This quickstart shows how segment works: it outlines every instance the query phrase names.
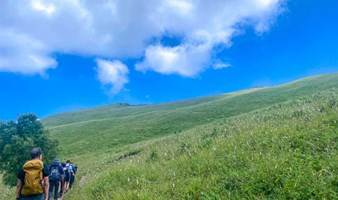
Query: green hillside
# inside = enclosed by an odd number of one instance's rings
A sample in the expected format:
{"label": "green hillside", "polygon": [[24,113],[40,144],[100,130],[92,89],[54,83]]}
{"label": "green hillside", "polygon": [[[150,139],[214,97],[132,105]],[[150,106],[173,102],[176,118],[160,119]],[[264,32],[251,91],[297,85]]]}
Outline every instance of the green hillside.
{"label": "green hillside", "polygon": [[49,128],[52,136],[60,140],[65,148],[62,148],[62,154],[73,156],[90,153],[94,147],[96,153],[104,152],[119,148],[125,145],[184,131],[196,126],[211,122],[216,119],[225,118],[248,112],[282,102],[327,89],[333,87],[338,86],[338,74],[310,78],[300,81],[278,87],[271,88],[250,90],[194,100],[165,104],[146,106],[125,106],[117,105],[101,107],[97,109],[88,110],[57,115],[44,120],[45,125]]}
{"label": "green hillside", "polygon": [[80,185],[70,197],[74,199],[236,199],[337,199],[338,183],[338,95],[338,90],[334,89],[295,100],[225,119],[217,120],[208,124],[193,128],[181,134],[134,146],[122,156],[117,155],[113,156],[99,157],[100,165],[92,166],[92,170],[100,173],[86,175],[87,184]]}
{"label": "green hillside", "polygon": [[336,199],[338,188],[338,157],[337,153],[338,131],[338,74],[327,75],[312,77],[275,87],[248,90],[209,97],[156,105],[144,105],[136,106],[123,104],[107,106],[75,112],[64,113],[46,118],[43,122],[50,132],[50,137],[57,139],[60,143],[60,157],[64,159],[69,158],[78,164],[80,169],[76,189],[67,195],[67,199],[218,199]]}

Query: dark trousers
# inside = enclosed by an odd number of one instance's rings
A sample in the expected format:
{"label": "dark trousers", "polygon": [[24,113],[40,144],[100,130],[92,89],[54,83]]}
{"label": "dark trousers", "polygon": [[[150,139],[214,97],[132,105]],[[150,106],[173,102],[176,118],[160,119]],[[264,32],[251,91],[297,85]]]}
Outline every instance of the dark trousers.
{"label": "dark trousers", "polygon": [[75,175],[71,175],[70,178],[70,186],[69,186],[71,189],[75,181]]}
{"label": "dark trousers", "polygon": [[44,200],[44,196],[42,193],[41,195],[37,195],[28,197],[20,197],[19,200]]}
{"label": "dark trousers", "polygon": [[57,200],[59,196],[60,192],[59,188],[60,186],[60,181],[50,181],[49,184],[49,200],[52,200],[54,197],[54,200]]}

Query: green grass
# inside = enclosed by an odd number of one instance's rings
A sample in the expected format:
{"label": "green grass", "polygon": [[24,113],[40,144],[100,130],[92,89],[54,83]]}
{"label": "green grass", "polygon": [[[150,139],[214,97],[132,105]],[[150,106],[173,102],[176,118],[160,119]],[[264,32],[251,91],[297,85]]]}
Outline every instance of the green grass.
{"label": "green grass", "polygon": [[215,96],[157,105],[132,106],[128,105],[114,105],[61,114],[45,118],[43,122],[50,132],[50,136],[60,141],[60,157],[64,159],[69,158],[78,164],[80,169],[77,184],[74,191],[67,195],[67,199],[218,199],[336,199],[338,190],[337,169],[337,130],[338,74],[312,77],[275,87],[249,90]]}
{"label": "green grass", "polygon": [[125,152],[125,156],[114,155],[110,158],[106,157],[101,166],[95,166],[95,170],[100,172],[85,185],[77,188],[75,193],[71,195],[71,199],[337,199],[338,183],[338,151],[338,90],[329,90],[320,93],[230,118],[217,120],[211,123],[194,128],[179,135],[171,136],[135,147]]}
{"label": "green grass", "polygon": [[2,177],[1,175],[0,177],[0,199],[7,200],[7,199],[11,199],[15,198],[14,190],[10,188],[3,185],[1,181]]}
{"label": "green grass", "polygon": [[310,78],[278,87],[227,94],[187,101],[165,104],[146,106],[121,106],[117,105],[109,106],[78,112],[73,112],[50,117],[44,120],[45,125],[50,129],[51,136],[60,140],[63,146],[61,150],[61,155],[75,156],[82,154],[92,153],[94,148],[96,153],[102,153],[109,152],[113,149],[119,149],[125,145],[182,132],[196,126],[211,122],[218,119],[225,118],[248,112],[282,102],[296,98],[333,87],[338,86],[338,74]]}

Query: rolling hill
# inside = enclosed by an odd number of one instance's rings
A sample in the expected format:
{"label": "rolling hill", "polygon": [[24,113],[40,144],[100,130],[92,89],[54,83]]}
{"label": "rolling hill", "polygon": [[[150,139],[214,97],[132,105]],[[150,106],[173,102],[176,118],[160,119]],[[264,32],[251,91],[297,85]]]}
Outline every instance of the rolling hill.
{"label": "rolling hill", "polygon": [[177,102],[154,105],[136,105],[118,104],[73,112],[63,113],[43,119],[43,123],[49,131],[49,136],[60,141],[60,157],[64,159],[70,158],[79,165],[80,172],[75,190],[67,195],[67,199],[241,199],[337,199],[338,183],[337,171],[338,167],[338,74],[326,75],[311,77],[271,88],[261,88]]}
{"label": "rolling hill", "polygon": [[49,117],[43,120],[44,124],[51,131],[51,136],[59,139],[66,148],[62,148],[62,154],[73,156],[76,155],[90,153],[94,147],[97,153],[108,151],[130,144],[175,133],[179,133],[196,126],[211,122],[216,119],[225,118],[238,115],[244,113],[294,99],[306,95],[338,86],[338,76],[337,74],[309,78],[284,85],[271,88],[249,90],[216,96],[181,102],[146,106],[138,106],[118,105],[106,106],[95,109],[66,113]]}

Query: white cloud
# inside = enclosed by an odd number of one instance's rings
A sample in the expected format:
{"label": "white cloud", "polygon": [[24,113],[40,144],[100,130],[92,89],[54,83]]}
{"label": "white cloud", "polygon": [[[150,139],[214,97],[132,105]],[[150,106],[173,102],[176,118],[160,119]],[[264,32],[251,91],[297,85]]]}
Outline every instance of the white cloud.
{"label": "white cloud", "polygon": [[107,85],[111,87],[111,93],[114,95],[120,92],[124,87],[124,85],[128,83],[128,74],[129,72],[128,67],[119,61],[116,60],[112,61],[98,59],[96,60],[97,64],[97,75],[99,80],[103,85]]}
{"label": "white cloud", "polygon": [[37,74],[35,73],[44,74],[45,69],[56,67],[56,61],[48,55],[49,50],[40,42],[24,35],[15,33],[11,31],[0,29],[0,71],[4,71],[11,72],[27,74]]}
{"label": "white cloud", "polygon": [[[213,47],[217,45],[231,45],[231,38],[244,26],[254,26],[258,32],[267,31],[275,17],[280,13],[281,4],[286,0],[215,0],[211,3],[209,1],[191,0],[85,0],[0,0],[0,34],[5,36],[0,39],[0,70],[5,71],[27,73],[40,73],[57,65],[56,60],[51,56],[55,53],[64,53],[85,55],[115,59],[130,57],[140,58],[144,57],[144,61],[138,64],[137,69],[145,71],[150,70],[166,74],[177,74],[185,76],[195,76],[212,65],[211,55]],[[167,47],[160,44],[152,44],[148,42],[167,33],[174,35],[178,35],[183,38],[182,43],[174,47]]]}
{"label": "white cloud", "polygon": [[227,63],[219,62],[215,62],[217,63],[214,63],[212,67],[214,67],[212,68],[216,70],[223,69],[231,67],[231,64]]}
{"label": "white cloud", "polygon": [[166,0],[165,4],[169,7],[167,8],[166,6],[166,9],[170,8],[175,10],[179,12],[184,15],[189,14],[192,10],[193,6],[192,1],[180,0]]}
{"label": "white cloud", "polygon": [[160,46],[151,46],[146,49],[145,57],[145,61],[141,63],[136,65],[136,70],[143,71],[152,70],[159,73],[166,74],[179,74],[188,77],[192,77],[196,75],[203,70],[204,67],[206,67],[209,61],[210,52],[211,48],[207,45],[185,45],[173,47],[165,47],[158,45]]}
{"label": "white cloud", "polygon": [[40,11],[45,13],[47,15],[52,15],[55,11],[55,6],[53,4],[44,2],[37,0],[33,1],[31,1],[32,8],[36,10],[36,11]]}

